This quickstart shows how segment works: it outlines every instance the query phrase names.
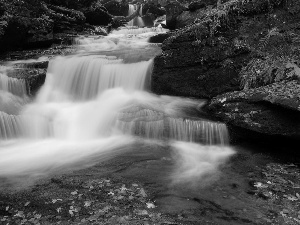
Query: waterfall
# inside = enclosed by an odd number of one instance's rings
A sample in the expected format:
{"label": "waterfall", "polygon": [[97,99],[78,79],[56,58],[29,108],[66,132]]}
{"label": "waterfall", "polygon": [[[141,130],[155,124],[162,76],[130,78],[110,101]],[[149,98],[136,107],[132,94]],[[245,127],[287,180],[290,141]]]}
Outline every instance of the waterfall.
{"label": "waterfall", "polygon": [[[135,9],[135,5],[131,4],[129,4],[128,16],[132,15],[134,13]],[[128,22],[128,26],[135,26],[133,24],[133,20],[132,20]]]}
{"label": "waterfall", "polygon": [[[93,36],[85,37],[80,37],[75,40],[77,51],[75,55],[54,57],[49,63],[45,83],[33,101],[29,101],[26,96],[26,86],[24,80],[8,77],[4,68],[0,69],[0,145],[0,176],[39,175],[86,167],[120,153],[131,150],[131,145],[142,142],[147,143],[150,139],[155,144],[168,146],[182,158],[185,165],[193,165],[192,174],[200,174],[196,169],[199,161],[213,165],[210,169],[215,168],[234,153],[228,146],[228,132],[225,124],[197,118],[195,114],[199,105],[203,105],[205,101],[169,96],[158,96],[149,92],[150,82],[153,64],[153,58],[159,50],[158,46],[149,44],[146,39],[155,32],[165,32],[160,28],[145,28],[116,30],[106,37]],[[185,173],[190,167],[183,166],[179,174]],[[129,9],[134,11],[134,6],[130,4]],[[152,55],[148,59],[144,59],[147,54]],[[132,57],[136,60],[125,60]],[[201,169],[201,173],[207,169]]]}
{"label": "waterfall", "polygon": [[[142,14],[142,5],[141,5],[139,13],[139,16],[136,17],[127,23],[127,26],[131,27],[135,26],[139,27],[143,27],[144,25],[143,19],[141,18]],[[129,4],[128,16],[132,15],[137,9],[137,5]]]}
{"label": "waterfall", "polygon": [[20,116],[12,115],[7,114],[3,112],[0,112],[0,139],[10,139],[19,137],[21,134],[21,128],[22,120]]}
{"label": "waterfall", "polygon": [[111,57],[101,57],[91,55],[93,56],[76,56],[64,58],[63,57],[59,57],[51,62],[48,69],[46,84],[39,97],[39,99],[50,100],[54,100],[58,101],[67,98],[77,100],[81,100],[94,98],[106,90],[112,88],[121,87],[127,90],[143,90],[146,86],[145,82],[150,76],[152,68],[152,60],[137,63],[127,64],[122,63],[122,60]]}
{"label": "waterfall", "polygon": [[140,12],[139,10],[139,14],[142,18],[143,14],[143,5],[141,3]]}
{"label": "waterfall", "polygon": [[196,142],[211,145],[226,145],[229,141],[229,137],[226,125],[222,123],[207,121],[206,120],[177,118],[172,117],[166,113],[159,112],[149,109],[140,109],[132,112],[124,111],[118,117],[116,125],[123,132],[128,134],[140,136],[149,139],[182,141],[189,142]]}
{"label": "waterfall", "polygon": [[202,120],[195,120],[179,118],[169,118],[169,127],[170,131],[169,138],[181,141],[192,142],[198,142],[211,145],[221,144],[222,145],[228,144],[229,141],[227,128],[225,124],[221,123]]}

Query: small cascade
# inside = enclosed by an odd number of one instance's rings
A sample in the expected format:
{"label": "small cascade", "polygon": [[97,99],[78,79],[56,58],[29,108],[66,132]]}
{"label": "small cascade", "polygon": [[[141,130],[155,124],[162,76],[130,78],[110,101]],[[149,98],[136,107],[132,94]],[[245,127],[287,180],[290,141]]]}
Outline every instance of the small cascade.
{"label": "small cascade", "polygon": [[125,110],[121,113],[119,113],[116,125],[123,133],[138,136],[149,139],[166,140],[171,140],[202,143],[208,145],[227,145],[229,142],[229,138],[227,128],[225,124],[221,123],[203,120],[197,120],[189,118],[178,118],[172,117],[166,113],[160,112],[155,110],[138,107],[132,107],[134,108]]}
{"label": "small cascade", "polygon": [[21,134],[21,124],[22,120],[20,118],[19,114],[22,108],[28,101],[27,97],[26,84],[25,80],[16,78],[8,77],[6,72],[9,67],[1,66],[0,71],[0,139],[10,139],[19,137]]}
{"label": "small cascade", "polygon": [[139,14],[142,18],[143,14],[143,4],[141,4],[140,11],[139,10]]}
{"label": "small cascade", "polygon": [[146,28],[138,28],[126,29],[126,28],[113,31],[112,34],[118,34],[133,35],[137,35],[148,34],[149,36],[155,34],[155,33],[159,33],[166,32],[167,30],[161,27],[156,27],[148,28],[144,27]]}
{"label": "small cascade", "polygon": [[24,79],[20,79],[8,77],[5,73],[1,73],[1,70],[0,72],[0,90],[6,91],[21,97],[26,96],[27,93],[26,88],[26,83]]}
{"label": "small cascade", "polygon": [[27,103],[28,103],[28,99],[26,97],[24,98],[14,95],[11,93],[6,91],[0,90],[0,111],[4,112],[11,115],[18,115],[21,111],[22,107]]}
{"label": "small cascade", "polygon": [[137,63],[125,64],[121,60],[114,57],[84,56],[75,56],[73,57],[65,58],[59,57],[51,62],[49,66],[46,84],[46,86],[39,97],[44,100],[54,100],[70,98],[76,100],[81,100],[94,98],[109,88],[121,87],[127,90],[144,90],[147,85],[147,79],[150,79],[150,76],[152,68],[152,60]]}
{"label": "small cascade", "polygon": [[163,140],[165,135],[164,136],[165,130],[164,132],[165,126],[164,113],[155,111],[156,110],[142,108],[142,107],[135,106],[119,113],[117,118],[116,127],[126,134],[138,136],[146,138],[151,139]]}
{"label": "small cascade", "polygon": [[228,132],[227,128],[225,124],[216,122],[201,120],[197,120],[178,118],[168,118],[169,126],[169,138],[180,141],[191,142],[196,142],[211,145],[225,145],[229,143]]}
{"label": "small cascade", "polygon": [[[127,26],[131,27],[135,26],[139,27],[143,27],[144,25],[143,19],[141,18],[142,14],[142,4],[139,11],[139,16],[136,17],[127,23]],[[137,5],[129,4],[128,16],[132,15],[137,9]]]}
{"label": "small cascade", "polygon": [[[128,15],[129,16],[133,14],[135,10],[135,5],[131,4],[129,4]],[[128,22],[128,26],[135,26],[133,24],[133,20],[132,20]]]}
{"label": "small cascade", "polygon": [[0,112],[0,139],[10,139],[19,137],[21,134],[21,127],[22,121],[20,116],[12,115],[7,114],[3,112]]}

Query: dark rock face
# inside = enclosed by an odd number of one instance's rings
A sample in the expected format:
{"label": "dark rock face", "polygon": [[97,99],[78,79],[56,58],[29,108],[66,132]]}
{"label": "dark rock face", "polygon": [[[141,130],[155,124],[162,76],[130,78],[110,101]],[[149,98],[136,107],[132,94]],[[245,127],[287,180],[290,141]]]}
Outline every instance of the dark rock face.
{"label": "dark rock face", "polygon": [[180,29],[193,23],[194,23],[195,20],[198,20],[204,18],[206,14],[205,13],[207,9],[206,8],[202,8],[194,11],[184,11],[177,16],[175,22],[176,26],[175,27],[176,29]]}
{"label": "dark rock face", "polygon": [[166,11],[165,10],[161,8],[156,5],[148,3],[145,3],[143,6],[142,10],[142,14],[144,15],[149,13],[155,15],[155,17],[157,17],[162,16],[166,14]]}
{"label": "dark rock face", "polygon": [[129,5],[127,3],[123,2],[119,2],[115,0],[110,0],[104,4],[104,6],[111,15],[116,16],[126,16],[128,15]]}
{"label": "dark rock face", "polygon": [[37,0],[28,1],[4,0],[0,6],[2,12],[0,27],[0,51],[4,51],[12,49],[27,48],[34,48],[49,47],[54,41],[54,34],[57,33],[69,31],[77,32],[82,30],[85,25],[85,17],[82,12],[79,11],[45,3]]}
{"label": "dark rock face", "polygon": [[[2,0],[0,4],[0,52],[23,49],[46,48],[50,47],[53,44],[59,44],[62,40],[56,36],[61,36],[61,34],[76,35],[84,33],[87,34],[98,34],[98,28],[93,25],[108,25],[111,21],[113,16],[108,13],[107,9],[103,6],[99,0],[78,0],[74,1],[64,0],[60,1],[56,0],[47,0],[43,1],[33,0],[28,1],[10,0]],[[128,6],[126,9],[126,16],[128,10]]]}
{"label": "dark rock face", "polygon": [[171,34],[169,33],[162,33],[158,34],[149,38],[148,42],[153,43],[161,43],[169,37],[170,37]]}
{"label": "dark rock face", "polygon": [[188,7],[189,11],[196,11],[197,9],[201,9],[206,7],[208,3],[206,2],[208,1],[204,1],[202,0],[200,1],[194,1],[190,3]]}
{"label": "dark rock face", "polygon": [[100,4],[95,4],[90,7],[84,10],[84,14],[88,23],[92,25],[106,25],[111,22],[112,18],[112,17],[108,12],[106,8]]}
{"label": "dark rock face", "polygon": [[274,135],[280,135],[300,138],[300,85],[299,81],[283,81],[281,82],[254,89],[224,94],[213,99],[208,106],[209,111],[213,113],[221,119],[232,125],[248,129],[249,130],[265,134]]}
{"label": "dark rock face", "polygon": [[176,20],[177,16],[181,14],[186,8],[180,3],[176,1],[172,2],[165,6],[166,12],[166,24],[169,29],[175,29],[176,27]]}
{"label": "dark rock face", "polygon": [[250,49],[246,46],[237,44],[229,38],[234,34],[227,33],[227,37],[209,37],[209,30],[205,24],[198,28],[203,37],[201,42],[195,41],[195,32],[191,29],[184,32],[180,35],[174,38],[171,37],[164,42],[162,47],[163,53],[159,56],[155,58],[154,67],[152,78],[152,90],[158,94],[163,94],[185,96],[201,98],[210,98],[222,93],[230,91],[239,90],[239,73],[244,63],[248,61]]}

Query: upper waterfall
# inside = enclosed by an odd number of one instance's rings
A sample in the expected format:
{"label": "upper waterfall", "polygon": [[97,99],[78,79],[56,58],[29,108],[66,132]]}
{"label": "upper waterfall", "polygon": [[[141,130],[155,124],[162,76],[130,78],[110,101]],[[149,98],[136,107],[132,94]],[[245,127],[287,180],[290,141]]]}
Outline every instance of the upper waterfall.
{"label": "upper waterfall", "polygon": [[57,101],[67,98],[78,100],[90,99],[95,97],[104,91],[111,88],[121,87],[127,90],[144,90],[147,85],[150,85],[146,81],[150,77],[152,66],[152,60],[137,63],[127,64],[123,63],[121,59],[117,59],[113,57],[92,56],[83,56],[59,57],[53,60],[49,65],[46,83],[41,92],[38,98],[43,100],[47,99]]}

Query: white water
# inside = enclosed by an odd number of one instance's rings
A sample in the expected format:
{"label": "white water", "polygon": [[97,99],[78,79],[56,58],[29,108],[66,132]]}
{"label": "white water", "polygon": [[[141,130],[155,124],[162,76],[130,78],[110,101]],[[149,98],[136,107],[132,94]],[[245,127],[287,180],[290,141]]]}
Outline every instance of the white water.
{"label": "white water", "polygon": [[10,92],[15,95],[22,97],[26,95],[26,85],[25,80],[14,78],[8,77],[6,74],[6,70],[2,68],[2,70],[0,67],[0,90],[8,92]]}
{"label": "white water", "polygon": [[[147,53],[153,48],[158,48],[145,42],[149,35],[131,37],[128,43],[128,30],[119,30],[106,37],[98,39],[94,37],[81,38],[77,41],[78,51],[77,55],[53,58],[49,65],[46,81],[33,103],[26,103],[26,97],[19,97],[12,94],[16,91],[5,87],[5,94],[0,93],[0,138],[12,140],[2,140],[0,146],[0,176],[18,176],[23,175],[38,176],[86,167],[124,152],[129,151],[133,143],[150,140],[154,143],[170,146],[178,153],[178,168],[175,172],[174,178],[180,181],[182,177],[197,178],[215,171],[233,152],[229,147],[225,147],[228,143],[228,134],[225,124],[210,121],[196,117],[197,108],[205,102],[169,96],[156,96],[146,91],[150,83],[153,60],[149,59],[127,64],[121,57],[135,57],[119,51],[133,47],[134,51]],[[15,105],[10,107],[5,102],[6,98]],[[139,30],[139,34],[145,34],[150,31],[146,29],[143,31]],[[209,164],[211,166],[198,166],[203,165]]]}
{"label": "white water", "polygon": [[149,47],[148,38],[158,33],[167,32],[167,30],[160,27],[150,28],[141,28],[134,27],[130,28],[120,28],[119,30],[115,30],[109,35],[109,39],[103,36],[96,36],[80,37],[74,40],[78,48],[78,52],[82,53],[87,52],[100,52],[105,53],[118,51],[125,50],[129,51],[136,50]]}
{"label": "white water", "polygon": [[[132,26],[143,27],[144,25],[143,19],[141,18],[142,14],[142,6],[140,7],[139,16],[135,17],[133,20],[129,21],[127,25],[130,26]],[[128,16],[129,16],[134,13],[137,9],[137,5],[135,5],[129,4]]]}

